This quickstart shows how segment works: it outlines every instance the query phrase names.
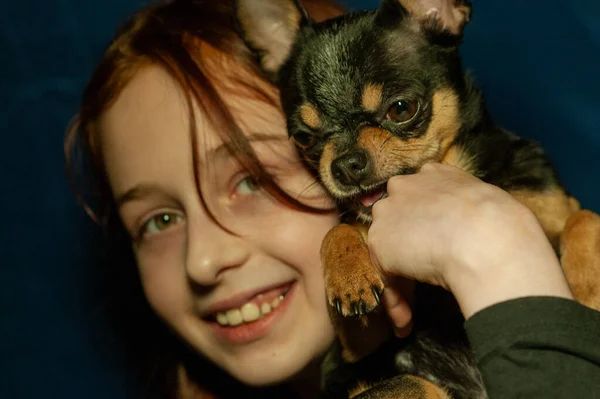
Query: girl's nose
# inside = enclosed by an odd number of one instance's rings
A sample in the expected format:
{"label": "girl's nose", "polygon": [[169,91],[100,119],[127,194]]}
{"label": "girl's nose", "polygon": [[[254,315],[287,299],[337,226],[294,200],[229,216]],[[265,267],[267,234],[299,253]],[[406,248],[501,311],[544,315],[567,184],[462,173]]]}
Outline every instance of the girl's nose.
{"label": "girl's nose", "polygon": [[226,230],[213,221],[207,221],[198,226],[189,226],[187,247],[185,263],[186,267],[186,273],[189,279],[195,283],[202,286],[211,286],[217,284],[225,271],[234,268],[242,266],[247,260],[250,254],[250,247],[247,241],[242,237],[237,236]]}

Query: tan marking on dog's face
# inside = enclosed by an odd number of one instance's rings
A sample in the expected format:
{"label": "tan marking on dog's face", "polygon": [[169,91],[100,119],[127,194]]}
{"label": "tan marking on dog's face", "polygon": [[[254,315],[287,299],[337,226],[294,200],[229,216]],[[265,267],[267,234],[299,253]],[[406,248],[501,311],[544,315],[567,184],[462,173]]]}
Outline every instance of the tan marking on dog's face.
{"label": "tan marking on dog's face", "polygon": [[428,141],[432,143],[438,143],[440,149],[442,154],[446,153],[457,134],[461,125],[459,114],[459,102],[457,94],[451,88],[443,88],[434,93],[432,100],[432,116],[431,121],[425,136]]}
{"label": "tan marking on dog's face", "polygon": [[575,206],[576,205],[568,195],[561,188],[556,188],[542,192],[526,190],[518,190],[509,192],[512,196],[532,211],[537,218],[550,241],[556,250],[558,250],[560,236],[570,215],[574,212],[578,210]]}
{"label": "tan marking on dog's face", "polygon": [[379,84],[367,84],[363,89],[361,101],[362,106],[366,111],[370,112],[374,112],[378,110],[381,105],[382,99],[382,94],[383,86]]}
{"label": "tan marking on dog's face", "polygon": [[388,179],[404,168],[412,168],[418,170],[425,163],[431,161],[441,161],[443,157],[448,151],[450,145],[458,133],[460,126],[458,110],[458,96],[450,89],[441,89],[432,96],[432,117],[427,131],[420,137],[403,140],[395,136],[388,131],[380,128],[366,127],[360,130],[357,143],[357,147],[365,149],[372,160],[374,173],[373,182],[380,182]]}
{"label": "tan marking on dog's face", "polygon": [[472,174],[476,174],[477,170],[475,160],[472,156],[468,155],[460,146],[456,145],[452,145],[446,152],[442,159],[442,163],[444,163],[458,168],[468,173]]}
{"label": "tan marking on dog's face", "polygon": [[319,167],[319,174],[322,182],[327,190],[335,197],[340,197],[344,195],[337,187],[334,181],[331,171],[331,165],[336,157],[336,153],[335,146],[333,142],[329,141],[324,147],[320,160]]}
{"label": "tan marking on dog's face", "polygon": [[320,129],[322,122],[319,113],[315,106],[309,103],[304,103],[300,108],[300,116],[303,122],[309,127],[313,129]]}

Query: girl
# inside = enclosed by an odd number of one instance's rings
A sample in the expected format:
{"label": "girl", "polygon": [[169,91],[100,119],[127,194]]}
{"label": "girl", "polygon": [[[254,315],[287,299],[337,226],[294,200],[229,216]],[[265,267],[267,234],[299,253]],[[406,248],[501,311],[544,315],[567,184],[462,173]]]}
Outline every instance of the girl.
{"label": "girl", "polygon": [[[302,165],[287,135],[276,89],[262,77],[250,53],[236,33],[233,11],[228,2],[176,0],[152,6],[135,14],[110,45],[85,90],[77,125],[66,139],[66,151],[72,172],[77,169],[72,157],[80,149],[92,162],[92,175],[83,177],[96,188],[97,198],[85,201],[88,212],[105,226],[123,261],[112,264],[111,292],[121,316],[115,321],[129,339],[128,347],[144,388],[140,397],[202,397],[210,392],[219,397],[237,397],[259,393],[263,397],[317,397],[320,381],[320,362],[335,338],[327,313],[319,256],[322,237],[339,221],[332,202]],[[505,193],[451,168],[427,165],[418,176],[391,180],[388,198],[376,205],[370,242],[374,259],[389,276],[402,275],[445,286],[455,293],[466,317],[507,300],[530,295],[572,298],[550,246],[531,214]],[[408,333],[412,314],[402,294],[392,286],[386,289],[386,304],[400,335]],[[522,264],[525,260],[547,277],[540,282],[515,286],[511,282],[524,280],[519,267],[513,267],[498,291],[484,289],[495,285],[498,266]],[[329,2],[302,2],[316,20],[337,15],[341,9]],[[527,228],[515,230],[505,223],[498,229],[499,213],[511,215]],[[415,231],[408,254],[397,250],[403,238],[399,231]],[[449,209],[443,201],[453,201],[454,219],[436,213],[435,209]],[[483,288],[474,296],[463,283],[475,281]],[[494,242],[515,247],[514,251],[494,251]],[[443,182],[450,196],[432,196]],[[457,226],[480,226],[457,235]],[[472,240],[480,240],[480,251],[472,251]],[[420,205],[411,212],[402,202]],[[445,259],[452,253],[451,263],[426,261]],[[401,261],[411,255],[410,267]],[[528,241],[527,251],[518,245]]]}
{"label": "girl", "polygon": [[[116,299],[117,306],[134,303],[117,325],[134,316],[123,329],[136,343],[133,355],[148,385],[143,397],[188,396],[195,379],[212,389],[213,382],[222,397],[242,389],[234,384],[220,384],[212,368],[189,364],[201,362],[189,353],[198,353],[245,385],[268,386],[291,380],[311,397],[318,386],[319,360],[333,341],[334,333],[326,312],[318,249],[324,234],[338,221],[331,202],[299,162],[293,146],[287,139],[284,117],[278,105],[278,92],[260,76],[250,53],[236,33],[230,2],[173,1],[151,6],[137,13],[115,38],[98,65],[83,96],[77,127],[67,141],[67,155],[73,147],[85,149],[92,160],[101,209],[88,211],[106,224],[112,239],[129,237],[130,243],[118,242],[123,253],[131,247],[134,262],[116,265],[116,273],[140,280],[143,292],[128,293],[129,299]],[[334,16],[340,9],[332,3],[306,1],[305,5],[315,18]],[[114,275],[111,280],[123,281],[123,291],[131,290],[132,283]],[[139,311],[146,298],[152,311]],[[155,313],[161,322],[154,321],[151,312]]]}

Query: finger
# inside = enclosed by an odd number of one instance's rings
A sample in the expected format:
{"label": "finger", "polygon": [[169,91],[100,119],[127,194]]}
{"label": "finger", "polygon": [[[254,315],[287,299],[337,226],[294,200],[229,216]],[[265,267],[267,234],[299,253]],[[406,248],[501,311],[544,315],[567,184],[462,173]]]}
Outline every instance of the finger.
{"label": "finger", "polygon": [[410,175],[396,175],[387,180],[386,190],[388,194],[389,196],[398,192],[402,192],[403,188],[406,184],[406,181],[409,176]]}
{"label": "finger", "polygon": [[466,179],[469,181],[479,181],[479,179],[471,173],[470,173],[465,169],[461,167],[450,164],[436,162],[432,161],[428,161],[420,169],[419,173],[423,173],[427,174],[431,173],[439,175],[443,174],[447,177],[453,177],[457,179]]}
{"label": "finger", "polygon": [[444,168],[445,167],[450,165],[448,164],[444,164],[439,162],[431,161],[427,161],[421,166],[420,171],[420,172],[424,172],[437,171]]}
{"label": "finger", "polygon": [[398,328],[394,327],[394,333],[396,337],[400,338],[404,338],[408,336],[409,336],[412,331],[413,324],[412,321],[409,324],[404,327]]}
{"label": "finger", "polygon": [[394,287],[385,287],[383,295],[383,302],[387,312],[397,332],[405,330],[410,326],[412,319],[412,312],[407,300],[404,297],[400,291]]}

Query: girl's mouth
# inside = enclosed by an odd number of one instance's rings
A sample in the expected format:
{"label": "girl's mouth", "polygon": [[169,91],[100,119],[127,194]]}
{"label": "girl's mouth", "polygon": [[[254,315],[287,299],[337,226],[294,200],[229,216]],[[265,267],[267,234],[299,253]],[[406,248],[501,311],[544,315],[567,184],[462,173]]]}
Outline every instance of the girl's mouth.
{"label": "girl's mouth", "polygon": [[238,307],[232,308],[209,316],[209,320],[213,320],[222,326],[234,327],[243,324],[251,323],[263,318],[274,310],[285,298],[291,287],[291,285],[277,288],[268,292],[259,294],[242,305]]}
{"label": "girl's mouth", "polygon": [[229,309],[212,315],[206,318],[209,325],[218,337],[226,343],[229,344],[241,345],[262,339],[283,317],[292,303],[297,284],[294,282],[282,287],[258,295],[248,301],[239,307]]}

